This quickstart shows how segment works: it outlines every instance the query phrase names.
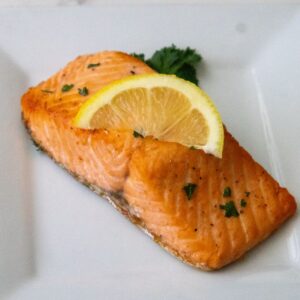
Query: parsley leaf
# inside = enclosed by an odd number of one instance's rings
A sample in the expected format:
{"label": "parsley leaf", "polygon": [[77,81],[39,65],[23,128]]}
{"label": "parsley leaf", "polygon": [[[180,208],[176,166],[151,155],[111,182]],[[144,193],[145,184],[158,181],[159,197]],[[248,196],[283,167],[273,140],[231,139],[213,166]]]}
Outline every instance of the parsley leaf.
{"label": "parsley leaf", "polygon": [[91,63],[89,64],[88,64],[87,68],[93,68],[97,67],[101,65],[100,63]]}
{"label": "parsley leaf", "polygon": [[223,195],[223,197],[230,197],[231,195],[231,191],[230,187],[226,187],[224,190]]}
{"label": "parsley leaf", "polygon": [[240,202],[241,207],[246,207],[247,206],[247,202],[243,199],[241,199]]}
{"label": "parsley leaf", "polygon": [[82,96],[87,96],[89,93],[88,89],[85,87],[81,88],[83,89],[79,88],[78,91],[78,93]]}
{"label": "parsley leaf", "polygon": [[196,84],[198,84],[198,78],[197,80],[196,70],[193,66],[185,64],[185,65],[174,74],[179,77],[185,79],[192,82]]}
{"label": "parsley leaf", "polygon": [[140,54],[132,53],[131,55],[141,60],[147,64],[159,73],[166,74],[174,74],[179,77],[185,79],[194,83],[198,85],[198,80],[196,74],[196,70],[195,68],[202,59],[201,55],[194,49],[188,47],[185,49],[180,49],[173,45],[169,47],[165,47],[157,51],[153,54],[151,58],[146,60],[144,54]]}
{"label": "parsley leaf", "polygon": [[232,200],[226,203],[224,204],[226,205],[222,205],[218,206],[221,207],[219,208],[225,211],[225,217],[229,218],[232,217],[237,217],[239,216],[239,212],[237,210],[233,201]]}
{"label": "parsley leaf", "polygon": [[189,183],[183,187],[183,189],[187,196],[188,200],[190,200],[191,199],[194,192],[197,187],[197,184],[191,183]]}
{"label": "parsley leaf", "polygon": [[136,138],[144,138],[144,136],[138,132],[137,131],[133,131],[133,136]]}
{"label": "parsley leaf", "polygon": [[71,90],[74,86],[74,84],[66,84],[62,87],[61,91],[63,92],[67,92]]}

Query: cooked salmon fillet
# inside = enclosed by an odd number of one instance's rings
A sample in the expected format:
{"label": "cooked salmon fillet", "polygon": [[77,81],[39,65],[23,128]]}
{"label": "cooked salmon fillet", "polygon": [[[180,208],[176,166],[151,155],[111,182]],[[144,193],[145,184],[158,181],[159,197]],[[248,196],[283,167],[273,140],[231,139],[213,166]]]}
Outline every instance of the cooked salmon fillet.
{"label": "cooked salmon fillet", "polygon": [[[71,121],[88,97],[79,94],[78,90],[86,87],[91,95],[112,81],[130,75],[155,72],[141,61],[121,52],[102,52],[94,55],[80,56],[52,77],[27,91],[22,98],[22,113],[24,122],[34,142],[54,160],[61,165],[79,180],[108,200],[134,223],[145,231],[164,248],[188,264],[206,270],[218,269],[236,260],[257,244],[266,238],[296,211],[296,202],[292,195],[278,184],[238,143],[225,129],[225,136],[223,158],[219,159],[200,150],[193,150],[176,143],[162,142],[148,137],[143,139],[134,137],[131,131],[109,130],[104,129],[86,130],[71,127]],[[230,202],[235,207],[235,215],[226,215],[226,205]],[[189,200],[184,187],[192,183],[195,189]],[[72,85],[69,91],[62,91],[63,85]],[[224,194],[224,190],[230,190],[231,196]]]}

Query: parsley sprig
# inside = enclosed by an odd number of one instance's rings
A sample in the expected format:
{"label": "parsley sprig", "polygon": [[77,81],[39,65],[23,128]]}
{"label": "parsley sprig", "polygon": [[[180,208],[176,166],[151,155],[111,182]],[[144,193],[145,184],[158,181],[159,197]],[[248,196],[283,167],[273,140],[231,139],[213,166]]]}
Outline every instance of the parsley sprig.
{"label": "parsley sprig", "polygon": [[159,50],[154,53],[151,58],[145,59],[145,54],[140,54],[132,53],[131,55],[141,60],[147,64],[159,73],[166,74],[174,74],[179,77],[185,79],[194,83],[198,85],[198,81],[196,73],[196,67],[202,59],[201,55],[194,49],[188,47],[185,49],[179,49],[174,44],[169,47],[165,47]]}

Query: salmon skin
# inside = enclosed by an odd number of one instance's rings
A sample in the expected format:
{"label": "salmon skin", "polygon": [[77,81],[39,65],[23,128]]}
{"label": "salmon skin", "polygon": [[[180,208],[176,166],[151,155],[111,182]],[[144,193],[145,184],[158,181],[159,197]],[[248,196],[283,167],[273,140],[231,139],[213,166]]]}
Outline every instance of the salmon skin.
{"label": "salmon skin", "polygon": [[108,200],[131,221],[140,227],[165,249],[186,263],[205,270],[218,269],[236,260],[257,244],[266,238],[285,221],[295,213],[296,207],[295,199],[286,189],[281,187],[238,143],[225,129],[225,136],[223,158],[219,159],[200,150],[193,150],[176,143],[158,141],[148,137],[143,139],[134,137],[130,131],[100,129],[96,130],[85,130],[72,127],[71,121],[88,97],[79,93],[79,89],[87,88],[89,96],[113,81],[129,75],[151,73],[155,72],[141,61],[124,53],[107,51],[92,55],[80,56],[47,80],[28,90],[23,96],[21,101],[23,121],[35,143],[55,161],[62,166],[80,181]]}

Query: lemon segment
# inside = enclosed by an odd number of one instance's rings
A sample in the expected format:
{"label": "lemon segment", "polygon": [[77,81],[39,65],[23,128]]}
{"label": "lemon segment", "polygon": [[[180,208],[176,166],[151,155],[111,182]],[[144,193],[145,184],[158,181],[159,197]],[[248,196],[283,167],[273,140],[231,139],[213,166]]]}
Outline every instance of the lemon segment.
{"label": "lemon segment", "polygon": [[224,132],[221,117],[212,101],[204,91],[194,84],[173,75],[151,74],[130,76],[112,83],[103,88],[84,103],[77,114],[73,121],[73,126],[86,129],[107,128],[135,130],[144,136],[152,136],[163,141],[176,142],[186,146],[204,150],[206,153],[210,153],[220,158],[222,157],[224,138]]}

